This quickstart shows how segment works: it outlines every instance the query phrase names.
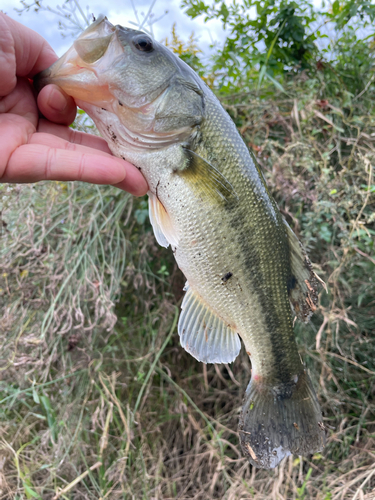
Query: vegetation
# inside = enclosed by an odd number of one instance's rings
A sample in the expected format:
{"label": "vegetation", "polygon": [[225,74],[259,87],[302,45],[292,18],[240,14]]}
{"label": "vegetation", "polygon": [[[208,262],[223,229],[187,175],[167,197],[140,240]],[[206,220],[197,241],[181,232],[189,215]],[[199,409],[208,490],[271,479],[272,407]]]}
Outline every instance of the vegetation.
{"label": "vegetation", "polygon": [[[0,326],[0,499],[180,499],[371,500],[375,494],[374,452],[375,436],[375,251],[375,185],[373,176],[375,128],[374,33],[368,30],[375,9],[371,2],[335,1],[322,16],[308,3],[268,1],[205,5],[203,1],[184,2],[191,16],[204,12],[208,19],[218,17],[230,27],[224,49],[218,50],[212,65],[201,62],[194,38],[183,45],[174,30],[169,44],[202,73],[218,94],[260,164],[283,214],[306,246],[317,271],[329,288],[321,291],[319,308],[308,325],[295,324],[301,354],[313,377],[327,428],[327,445],[323,452],[310,457],[289,457],[274,471],[253,470],[241,455],[236,430],[244,389],[251,373],[248,358],[243,351],[231,366],[199,364],[179,346],[176,325],[184,280],[169,251],[156,245],[148,219],[146,199],[135,199],[111,187],[99,187],[76,183],[41,183],[37,185],[0,186],[1,224],[0,304],[2,319]],[[332,24],[328,40],[310,25],[315,19]],[[293,42],[284,31],[288,25],[300,26],[301,39]],[[257,19],[247,13],[251,6],[257,7]]]}

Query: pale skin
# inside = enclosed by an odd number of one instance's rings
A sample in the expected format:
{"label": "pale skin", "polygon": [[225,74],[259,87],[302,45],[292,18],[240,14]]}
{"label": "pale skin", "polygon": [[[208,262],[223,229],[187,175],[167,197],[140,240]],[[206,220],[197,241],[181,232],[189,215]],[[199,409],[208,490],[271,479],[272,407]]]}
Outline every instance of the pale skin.
{"label": "pale skin", "polygon": [[32,80],[35,75],[55,62],[58,58],[51,47],[41,36],[0,12],[0,66],[1,70],[0,87],[0,183],[31,183],[43,180],[73,181],[77,180],[97,184],[107,184],[116,186],[137,196],[145,195],[148,189],[147,182],[139,171],[131,164],[121,159],[113,157],[105,141],[99,137],[75,131],[68,126],[74,121],[77,108],[74,100],[54,85],[45,86],[37,97],[32,86]]}

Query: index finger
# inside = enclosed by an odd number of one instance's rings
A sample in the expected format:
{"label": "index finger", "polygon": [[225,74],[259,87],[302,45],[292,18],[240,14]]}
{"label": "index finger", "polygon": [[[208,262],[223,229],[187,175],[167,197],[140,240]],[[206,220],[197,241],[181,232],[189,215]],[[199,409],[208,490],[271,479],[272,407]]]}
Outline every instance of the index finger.
{"label": "index finger", "polygon": [[50,46],[39,34],[32,30],[15,21],[0,11],[0,65],[2,76],[0,80],[0,96],[8,95],[14,88],[17,80],[16,77],[32,77],[39,72],[48,67],[59,58]]}

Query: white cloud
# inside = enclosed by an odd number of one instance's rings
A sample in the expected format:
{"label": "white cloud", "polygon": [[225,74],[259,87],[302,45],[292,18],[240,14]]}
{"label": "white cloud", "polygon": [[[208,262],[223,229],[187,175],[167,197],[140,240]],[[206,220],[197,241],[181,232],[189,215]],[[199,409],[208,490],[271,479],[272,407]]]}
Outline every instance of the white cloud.
{"label": "white cloud", "polygon": [[[184,13],[180,7],[180,0],[157,0],[153,8],[155,18],[163,17],[153,25],[154,35],[157,40],[162,40],[171,34],[172,25],[176,23],[177,34],[186,41],[193,31],[203,52],[208,52],[210,44],[214,41],[221,44],[224,39],[224,34],[219,21],[215,20],[205,24],[202,16],[193,20]],[[59,15],[43,10],[36,12],[33,7],[28,11],[18,15],[14,8],[21,8],[21,3],[18,4],[11,0],[0,0],[0,9],[19,22],[31,28],[43,36],[60,56],[71,46],[73,37],[69,36],[63,38],[58,28]],[[102,0],[80,0],[80,4],[86,14],[88,3],[89,12],[95,15],[105,14],[111,23],[136,28],[129,22],[137,20],[130,0],[121,1],[115,0],[107,0],[104,7]],[[146,14],[151,4],[151,0],[134,0],[140,18],[142,13]],[[42,4],[56,10],[58,5],[62,5],[65,0],[42,0]],[[167,9],[169,14],[164,15]]]}

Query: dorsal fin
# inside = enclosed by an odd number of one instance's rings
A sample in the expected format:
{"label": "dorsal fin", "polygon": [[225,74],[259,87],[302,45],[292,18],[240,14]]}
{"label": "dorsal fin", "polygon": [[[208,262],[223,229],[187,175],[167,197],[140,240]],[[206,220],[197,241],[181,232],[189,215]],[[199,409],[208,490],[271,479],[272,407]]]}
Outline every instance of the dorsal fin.
{"label": "dorsal fin", "polygon": [[291,274],[287,283],[290,302],[293,310],[298,318],[303,321],[307,322],[316,309],[318,301],[318,282],[321,282],[326,289],[325,284],[314,272],[310,261],[305,250],[295,234],[284,219],[287,230],[287,234],[290,252]]}
{"label": "dorsal fin", "polygon": [[206,363],[229,363],[233,361],[239,353],[241,346],[240,340],[238,334],[208,307],[202,300],[199,295],[195,292],[186,284],[187,292],[182,303],[182,311],[180,315],[178,326],[178,331],[182,347],[193,356],[196,360]]}

